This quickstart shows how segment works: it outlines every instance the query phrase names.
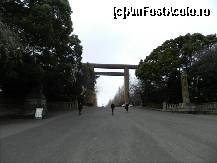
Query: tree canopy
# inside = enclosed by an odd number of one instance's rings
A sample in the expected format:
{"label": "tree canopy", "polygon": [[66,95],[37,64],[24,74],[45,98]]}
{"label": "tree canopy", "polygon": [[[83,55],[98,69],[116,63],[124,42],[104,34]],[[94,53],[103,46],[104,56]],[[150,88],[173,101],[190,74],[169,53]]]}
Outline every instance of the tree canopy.
{"label": "tree canopy", "polygon": [[[73,100],[80,92],[77,86],[82,84],[78,82],[79,74],[82,68],[81,60],[82,58],[82,47],[78,36],[73,34],[71,15],[72,12],[68,0],[4,0],[0,2],[0,73],[0,89],[3,90],[4,96],[19,98],[25,98],[26,94],[32,89],[41,85],[48,100]],[[91,81],[92,86],[95,82]]]}
{"label": "tree canopy", "polygon": [[[185,71],[188,75],[188,80],[189,80],[191,100],[195,101],[196,94],[193,95],[193,90],[199,86],[195,83],[195,79],[198,79],[198,74],[194,73],[199,69],[198,65],[201,63],[205,64],[204,62],[206,57],[202,57],[202,52],[209,51],[213,48],[217,41],[216,35],[211,35],[205,36],[196,32],[195,34],[187,34],[184,36],[180,36],[174,39],[169,40],[165,41],[162,45],[153,50],[150,55],[145,58],[145,59],[140,61],[138,68],[136,71],[136,76],[141,80],[142,84],[143,103],[151,102],[160,103],[164,101],[171,102],[175,103],[182,102],[180,78],[180,74]],[[211,81],[212,84],[217,82],[216,80]],[[206,85],[208,90],[211,85]],[[214,71],[215,66],[213,66],[212,69]],[[206,100],[211,100],[210,98]]]}

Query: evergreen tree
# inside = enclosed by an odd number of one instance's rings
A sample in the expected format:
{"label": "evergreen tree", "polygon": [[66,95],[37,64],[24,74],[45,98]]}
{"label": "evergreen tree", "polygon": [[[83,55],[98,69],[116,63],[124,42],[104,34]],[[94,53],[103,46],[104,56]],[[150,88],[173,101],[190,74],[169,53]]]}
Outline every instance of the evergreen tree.
{"label": "evergreen tree", "polygon": [[[45,94],[48,100],[72,100],[78,93],[75,86],[81,66],[82,45],[80,45],[80,41],[76,35],[72,34],[73,31],[71,17],[71,9],[68,0],[4,0],[0,2],[0,21],[7,27],[9,32],[8,34],[14,37],[2,36],[1,34],[1,40],[3,49],[9,49],[8,54],[19,56],[19,63],[14,64],[14,63],[7,64],[5,57],[6,55],[1,51],[1,62],[4,67],[1,71],[9,72],[7,76],[0,74],[0,85],[5,95],[11,96],[17,94],[18,97],[25,98],[25,95],[35,87],[39,85],[43,85]],[[3,42],[6,37],[14,39],[8,41],[13,43],[11,45],[15,48],[7,48],[8,45]]]}
{"label": "evergreen tree", "polygon": [[[189,82],[191,89],[195,89],[195,82],[193,82],[197,77],[192,68],[201,63],[197,60],[199,60],[204,63],[205,59],[200,60],[200,55],[203,50],[212,48],[216,44],[217,40],[216,35],[211,35],[205,36],[201,34],[196,33],[194,34],[188,34],[184,36],[180,36],[174,39],[169,40],[165,41],[162,45],[153,50],[149,56],[147,56],[145,60],[141,60],[137,69],[136,72],[137,77],[141,80],[143,89],[143,97],[144,103],[154,102],[157,103],[161,103],[164,101],[175,103],[182,102],[180,76],[183,71],[187,72],[188,76]],[[208,90],[208,87],[212,87],[214,83],[211,85],[206,85]],[[209,74],[214,77],[217,74]],[[194,99],[192,95],[191,97],[192,101]],[[214,72],[214,65],[212,69]]]}

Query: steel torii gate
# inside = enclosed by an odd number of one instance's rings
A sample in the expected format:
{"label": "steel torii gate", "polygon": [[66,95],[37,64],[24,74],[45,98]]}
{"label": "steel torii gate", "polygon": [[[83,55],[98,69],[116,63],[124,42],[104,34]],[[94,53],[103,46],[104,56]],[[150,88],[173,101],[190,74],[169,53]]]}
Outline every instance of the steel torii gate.
{"label": "steel torii gate", "polygon": [[102,64],[92,63],[88,63],[94,68],[111,69],[124,69],[124,72],[95,72],[96,75],[114,76],[124,76],[124,95],[125,103],[129,103],[129,69],[136,69],[137,67],[137,65],[120,64]]}

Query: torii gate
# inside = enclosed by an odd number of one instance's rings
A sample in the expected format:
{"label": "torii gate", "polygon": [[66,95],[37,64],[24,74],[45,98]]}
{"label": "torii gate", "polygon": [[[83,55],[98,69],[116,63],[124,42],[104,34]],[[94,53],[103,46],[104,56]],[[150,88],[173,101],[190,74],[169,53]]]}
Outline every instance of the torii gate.
{"label": "torii gate", "polygon": [[137,65],[118,64],[102,64],[92,63],[88,63],[95,68],[112,69],[124,69],[124,72],[95,72],[96,75],[114,76],[124,76],[124,95],[125,103],[129,103],[129,69],[136,69],[137,67]]}

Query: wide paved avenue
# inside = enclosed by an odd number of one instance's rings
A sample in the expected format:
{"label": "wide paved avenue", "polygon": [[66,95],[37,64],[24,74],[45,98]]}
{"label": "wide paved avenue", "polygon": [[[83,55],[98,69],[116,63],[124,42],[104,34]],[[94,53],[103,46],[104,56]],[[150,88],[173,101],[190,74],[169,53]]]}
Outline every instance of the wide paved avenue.
{"label": "wide paved avenue", "polygon": [[18,119],[11,121],[1,123],[0,138],[0,162],[3,163],[84,163],[101,163],[119,162],[123,163],[127,162],[131,163],[136,162],[192,162],[198,163],[203,162],[217,162],[217,115],[201,115],[183,114],[162,112],[150,110],[146,110],[141,108],[130,108],[129,114],[122,108],[117,108],[113,117],[109,108],[92,108],[84,108],[82,116],[78,116],[77,111],[67,112],[44,120]]}

